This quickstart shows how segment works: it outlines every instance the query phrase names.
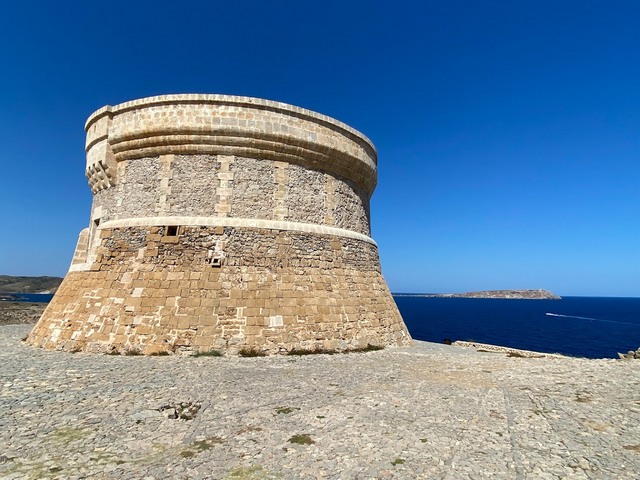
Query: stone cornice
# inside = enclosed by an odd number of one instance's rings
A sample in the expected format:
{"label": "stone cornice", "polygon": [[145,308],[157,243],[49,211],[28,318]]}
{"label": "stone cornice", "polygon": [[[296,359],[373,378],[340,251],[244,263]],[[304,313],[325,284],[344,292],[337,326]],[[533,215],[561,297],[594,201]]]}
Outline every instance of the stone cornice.
{"label": "stone cornice", "polygon": [[371,195],[377,182],[377,155],[374,147],[368,138],[348,125],[321,114],[283,103],[254,98],[223,95],[205,95],[188,94],[151,97],[104,107],[90,116],[86,124],[87,138],[87,155],[102,140],[107,139],[116,161],[129,160],[166,154],[197,154],[230,155],[267,159],[292,163],[336,174],[349,179],[361,186]]}

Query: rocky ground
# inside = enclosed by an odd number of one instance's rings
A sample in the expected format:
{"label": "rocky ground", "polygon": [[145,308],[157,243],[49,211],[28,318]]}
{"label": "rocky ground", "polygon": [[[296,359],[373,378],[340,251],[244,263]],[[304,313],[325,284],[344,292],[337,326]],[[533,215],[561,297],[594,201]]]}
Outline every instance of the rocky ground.
{"label": "rocky ground", "polygon": [[0,478],[7,479],[330,479],[467,479],[490,478],[515,479],[636,479],[640,467],[640,360],[592,360],[558,357],[526,358],[459,347],[416,342],[414,347],[355,354],[260,358],[104,356],[43,351],[21,343],[29,325],[0,326]]}
{"label": "rocky ground", "polygon": [[39,319],[47,305],[46,303],[13,302],[11,301],[0,301],[0,326],[12,324],[34,324]]}

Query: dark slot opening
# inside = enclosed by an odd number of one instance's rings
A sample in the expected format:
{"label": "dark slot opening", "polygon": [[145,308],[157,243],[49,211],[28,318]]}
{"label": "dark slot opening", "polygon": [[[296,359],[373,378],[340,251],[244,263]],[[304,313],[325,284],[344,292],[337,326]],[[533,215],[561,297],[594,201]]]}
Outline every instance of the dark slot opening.
{"label": "dark slot opening", "polygon": [[174,225],[171,225],[166,227],[166,236],[177,236],[178,232],[178,226]]}

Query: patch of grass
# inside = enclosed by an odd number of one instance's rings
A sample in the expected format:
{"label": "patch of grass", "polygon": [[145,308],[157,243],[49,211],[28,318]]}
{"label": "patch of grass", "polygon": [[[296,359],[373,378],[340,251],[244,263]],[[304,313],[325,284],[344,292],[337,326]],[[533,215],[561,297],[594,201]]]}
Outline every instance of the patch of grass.
{"label": "patch of grass", "polygon": [[241,357],[262,357],[266,356],[266,353],[256,349],[250,348],[243,348],[238,352]]}
{"label": "patch of grass", "polygon": [[51,433],[50,435],[57,440],[65,444],[69,444],[69,443],[83,439],[87,435],[87,430],[83,428],[59,428]]}
{"label": "patch of grass", "polygon": [[327,418],[323,415],[317,415],[316,418],[321,419]]}
{"label": "patch of grass", "polygon": [[295,348],[289,351],[286,355],[295,355],[299,356],[306,355],[323,354],[332,355],[338,353],[334,350],[329,350],[318,346],[311,350],[309,349],[301,349]]}
{"label": "patch of grass", "polygon": [[291,443],[302,445],[310,445],[315,444],[315,442],[311,437],[310,435],[306,434],[296,434],[291,437],[288,441]]}
{"label": "patch of grass", "polygon": [[289,414],[295,411],[299,411],[300,409],[301,408],[293,407],[277,407],[276,410],[276,414]]}
{"label": "patch of grass", "polygon": [[419,440],[423,443],[427,443],[428,439],[426,438],[422,438]]}
{"label": "patch of grass", "polygon": [[397,458],[390,463],[395,466],[396,465],[401,465],[405,463],[405,460],[401,458]]}
{"label": "patch of grass", "polygon": [[191,450],[183,450],[180,452],[180,456],[184,458],[191,458],[195,456],[197,454]]}
{"label": "patch of grass", "polygon": [[166,351],[156,351],[158,352],[154,352],[150,354],[148,355],[150,356],[169,356],[170,354],[170,352]]}
{"label": "patch of grass", "polygon": [[193,442],[191,446],[200,452],[208,450],[213,446],[218,444],[222,444],[223,442],[222,438],[214,436],[205,439]]}
{"label": "patch of grass", "polygon": [[339,352],[337,350],[333,350],[325,349],[321,347],[317,347],[311,350],[309,349],[301,349],[295,348],[289,351],[287,355],[299,356],[319,354],[332,355],[339,353],[345,354],[354,353],[361,353],[374,351],[378,351],[384,349],[384,347],[370,344],[366,345],[368,346],[344,350]]}
{"label": "patch of grass", "polygon": [[225,478],[225,480],[268,480],[277,478],[279,477],[274,476],[260,466],[253,466],[249,467],[238,467],[231,470]]}
{"label": "patch of grass", "polygon": [[125,356],[138,356],[142,355],[142,352],[140,350],[136,349],[126,349],[124,353]]}

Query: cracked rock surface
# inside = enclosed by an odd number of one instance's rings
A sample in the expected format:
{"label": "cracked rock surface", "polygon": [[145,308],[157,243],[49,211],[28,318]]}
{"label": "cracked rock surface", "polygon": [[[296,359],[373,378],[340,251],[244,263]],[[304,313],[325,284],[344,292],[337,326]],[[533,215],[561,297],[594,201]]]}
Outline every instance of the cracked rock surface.
{"label": "cracked rock surface", "polygon": [[[414,346],[359,354],[264,357],[129,357],[43,351],[21,343],[30,325],[0,326],[0,478],[7,479],[322,479],[468,479],[491,478],[516,479],[601,479],[636,478],[640,463],[640,362],[567,358],[521,358],[417,341]],[[179,413],[193,411],[187,419]]]}

